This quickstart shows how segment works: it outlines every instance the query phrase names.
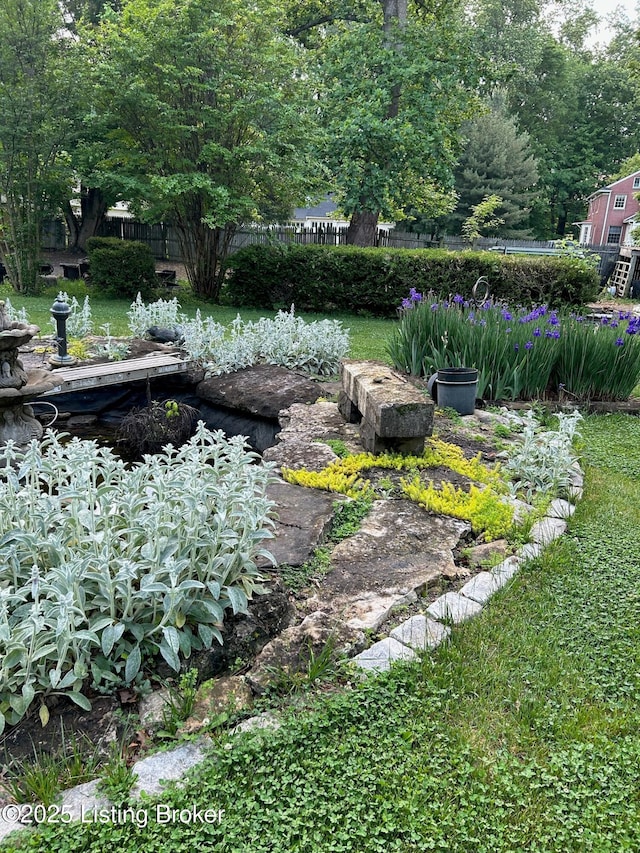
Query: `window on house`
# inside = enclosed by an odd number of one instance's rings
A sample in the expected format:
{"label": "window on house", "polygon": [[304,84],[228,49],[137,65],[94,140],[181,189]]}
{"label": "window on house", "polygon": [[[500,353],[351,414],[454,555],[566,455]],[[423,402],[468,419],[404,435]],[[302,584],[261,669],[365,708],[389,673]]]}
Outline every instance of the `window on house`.
{"label": "window on house", "polygon": [[609,226],[606,243],[609,244],[618,244],[620,243],[622,227],[620,226]]}
{"label": "window on house", "polygon": [[616,195],[614,201],[614,209],[624,209],[626,204],[626,195]]}
{"label": "window on house", "polygon": [[633,180],[633,189],[639,189],[640,187],[640,176],[636,176]]}

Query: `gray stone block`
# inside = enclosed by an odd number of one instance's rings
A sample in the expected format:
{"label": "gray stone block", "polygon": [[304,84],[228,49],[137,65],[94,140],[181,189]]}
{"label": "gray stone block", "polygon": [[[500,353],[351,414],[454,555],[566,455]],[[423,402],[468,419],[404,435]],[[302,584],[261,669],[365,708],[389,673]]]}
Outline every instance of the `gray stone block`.
{"label": "gray stone block", "polygon": [[491,574],[503,584],[515,576],[520,566],[520,561],[518,557],[512,556],[501,562],[491,570]]}
{"label": "gray stone block", "polygon": [[446,621],[454,624],[458,624],[480,613],[482,609],[481,605],[470,599],[457,593],[446,593],[434,601],[427,609],[427,613],[435,619],[439,621]]}
{"label": "gray stone block", "polygon": [[523,559],[534,559],[538,557],[542,552],[542,545],[535,543],[527,543],[518,551],[518,555]]}
{"label": "gray stone block", "polygon": [[159,794],[163,788],[163,781],[171,781],[180,779],[187,771],[201,762],[204,758],[208,741],[201,739],[198,741],[190,742],[170,751],[158,753],[136,762],[132,769],[137,780],[132,790],[132,796],[137,797],[143,792],[149,795]]}
{"label": "gray stone block", "polygon": [[568,501],[562,499],[556,498],[551,503],[548,510],[548,516],[553,518],[566,519],[573,515],[575,511],[575,507]]}
{"label": "gray stone block", "polygon": [[500,589],[502,585],[497,577],[489,572],[483,571],[471,578],[460,590],[460,594],[482,605],[486,603],[492,595]]}
{"label": "gray stone block", "polygon": [[390,632],[390,637],[418,651],[424,651],[435,648],[450,636],[450,628],[421,614],[408,619]]}
{"label": "gray stone block", "polygon": [[415,660],[417,656],[413,650],[392,637],[388,637],[376,643],[369,648],[362,652],[353,659],[356,664],[362,669],[372,671],[385,671],[390,669],[392,663],[402,660],[409,661]]}
{"label": "gray stone block", "polygon": [[531,538],[534,542],[544,546],[550,543],[559,537],[566,531],[567,525],[565,521],[557,518],[544,517],[542,520],[533,525],[531,532]]}
{"label": "gray stone block", "polygon": [[[342,393],[340,407],[345,416],[352,415],[355,409],[361,413],[364,427],[363,444],[373,447],[381,440],[396,442],[400,440],[423,439],[432,432],[434,403],[404,377],[385,365],[369,362],[347,362],[342,365]],[[394,449],[393,445],[381,444],[379,450]],[[404,452],[416,452],[417,445],[411,445]],[[346,404],[347,397],[351,405]]]}

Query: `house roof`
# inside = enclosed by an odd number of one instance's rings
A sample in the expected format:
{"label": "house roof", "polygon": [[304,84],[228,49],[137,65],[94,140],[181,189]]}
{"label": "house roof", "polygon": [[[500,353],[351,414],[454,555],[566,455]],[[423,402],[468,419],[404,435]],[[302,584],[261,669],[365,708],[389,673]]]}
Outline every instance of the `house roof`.
{"label": "house roof", "polygon": [[334,202],[328,197],[314,206],[294,209],[294,219],[298,220],[328,218],[334,214],[337,208]]}
{"label": "house roof", "polygon": [[588,197],[589,200],[600,194],[612,192],[617,185],[624,182],[633,177],[640,176],[640,170],[637,170],[609,184],[602,188],[597,190]]}

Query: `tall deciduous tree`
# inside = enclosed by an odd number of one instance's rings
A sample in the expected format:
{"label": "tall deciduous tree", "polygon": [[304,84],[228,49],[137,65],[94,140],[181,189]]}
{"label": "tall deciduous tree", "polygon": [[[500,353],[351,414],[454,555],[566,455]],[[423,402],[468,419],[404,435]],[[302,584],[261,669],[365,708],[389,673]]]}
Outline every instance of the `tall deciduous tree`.
{"label": "tall deciduous tree", "polygon": [[326,157],[337,188],[336,196],[344,213],[351,218],[347,241],[359,245],[374,245],[378,219],[401,220],[407,206],[431,216],[448,204],[452,182],[451,169],[455,162],[461,121],[469,117],[475,104],[475,68],[464,29],[462,8],[455,2],[428,6],[403,0],[380,0],[377,19],[367,23],[346,23],[329,34],[324,45],[323,65],[326,91],[319,104],[328,133]]}
{"label": "tall deciduous tree", "polygon": [[149,222],[168,218],[176,226],[189,281],[196,294],[217,300],[224,277],[224,264],[230,241],[239,223],[255,220],[266,212],[289,210],[312,183],[309,151],[315,125],[310,116],[313,105],[309,92],[313,85],[303,73],[301,51],[281,32],[279,10],[268,0],[247,4],[239,0],[126,0],[121,14],[103,20],[96,36],[94,103],[111,150],[102,163],[103,182],[119,187]]}
{"label": "tall deciduous tree", "polygon": [[72,93],[62,72],[68,41],[62,36],[63,18],[56,0],[4,0],[0,5],[0,195],[0,251],[14,288],[20,292],[31,293],[38,291],[42,220],[60,200],[68,175],[68,163],[64,149],[71,130]]}

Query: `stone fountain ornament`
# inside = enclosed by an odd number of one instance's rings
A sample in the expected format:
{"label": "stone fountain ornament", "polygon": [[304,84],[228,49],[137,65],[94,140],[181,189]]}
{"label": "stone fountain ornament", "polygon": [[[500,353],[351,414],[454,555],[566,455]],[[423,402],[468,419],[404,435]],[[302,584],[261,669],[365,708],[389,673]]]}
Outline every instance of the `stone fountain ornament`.
{"label": "stone fountain ornament", "polygon": [[0,446],[4,446],[8,441],[13,440],[18,446],[25,447],[33,439],[40,439],[43,432],[42,426],[36,419],[29,403],[59,384],[59,380],[47,369],[33,369],[27,372],[18,356],[19,348],[30,342],[40,331],[38,326],[10,320],[7,316],[4,302],[0,300]]}

